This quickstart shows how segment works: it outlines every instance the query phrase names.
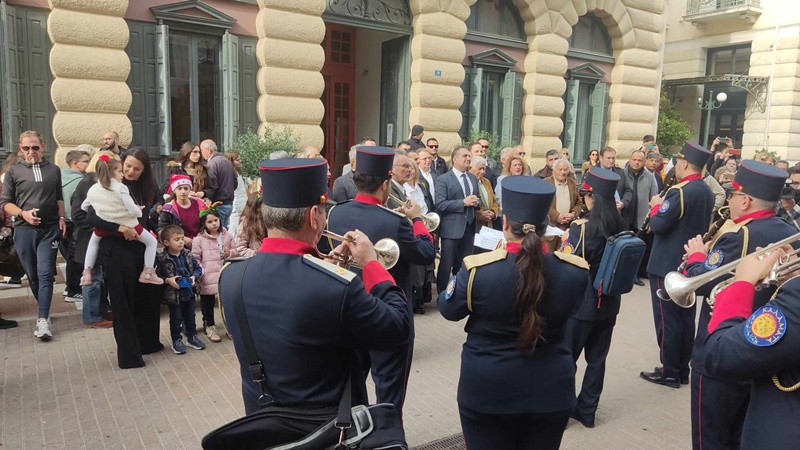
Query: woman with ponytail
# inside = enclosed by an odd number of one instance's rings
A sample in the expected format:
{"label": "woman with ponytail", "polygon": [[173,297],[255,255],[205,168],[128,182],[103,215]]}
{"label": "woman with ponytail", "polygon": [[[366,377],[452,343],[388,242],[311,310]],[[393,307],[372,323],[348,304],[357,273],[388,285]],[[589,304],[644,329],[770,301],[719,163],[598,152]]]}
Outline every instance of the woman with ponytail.
{"label": "woman with ponytail", "polygon": [[575,382],[572,355],[563,342],[566,323],[577,307],[587,287],[588,278],[586,262],[572,255],[544,253],[541,238],[547,228],[549,207],[555,194],[555,186],[535,177],[511,176],[504,179],[502,187],[503,209],[502,221],[506,248],[465,258],[461,269],[438,298],[438,307],[445,319],[457,321],[469,316],[465,329],[468,335],[463,350],[457,401],[466,444],[470,450],[558,449],[575,402]]}
{"label": "woman with ponytail", "polygon": [[571,224],[569,231],[563,237],[563,251],[583,257],[590,266],[588,285],[578,312],[569,320],[566,337],[567,347],[571,349],[574,362],[584,351],[587,366],[581,390],[571,416],[588,428],[594,428],[595,416],[603,386],[606,358],[610,348],[612,333],[620,307],[620,296],[608,296],[599,294],[591,285],[598,271],[607,240],[611,236],[627,230],[626,224],[616,208],[615,193],[620,176],[609,170],[593,166],[584,176],[581,194],[585,206],[588,211],[586,218],[575,221]]}

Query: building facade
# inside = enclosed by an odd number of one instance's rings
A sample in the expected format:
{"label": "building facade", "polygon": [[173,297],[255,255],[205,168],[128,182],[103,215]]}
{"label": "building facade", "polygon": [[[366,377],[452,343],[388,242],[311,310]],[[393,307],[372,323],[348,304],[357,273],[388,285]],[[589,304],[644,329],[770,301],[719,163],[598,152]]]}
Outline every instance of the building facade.
{"label": "building facade", "polygon": [[[795,135],[800,131],[800,14],[800,5],[772,0],[683,0],[669,3],[666,11],[668,19],[664,57],[663,77],[670,97],[697,134],[697,140],[711,142],[716,137],[731,137],[735,148],[742,149],[745,159],[760,149],[774,151],[782,158],[794,161],[800,160],[800,143]],[[698,99],[715,101],[715,109],[710,114],[698,107]],[[724,92],[727,98],[723,103],[716,102],[719,92]]]}
{"label": "building facade", "polygon": [[347,161],[348,148],[368,135],[386,146],[407,139],[412,124],[423,124],[427,137],[436,137],[446,153],[475,130],[491,131],[501,143],[522,142],[530,158],[541,158],[549,148],[568,147],[578,165],[590,149],[613,145],[624,155],[641,144],[641,136],[655,132],[665,30],[665,0],[136,0],[2,0],[2,139],[4,151],[12,147],[21,129],[42,130],[57,161],[62,161],[66,151],[82,143],[99,144],[104,130],[118,130],[124,144],[143,145],[157,162],[171,157],[184,141],[211,138],[228,145],[240,131],[289,126],[302,143],[322,148],[335,174]]}

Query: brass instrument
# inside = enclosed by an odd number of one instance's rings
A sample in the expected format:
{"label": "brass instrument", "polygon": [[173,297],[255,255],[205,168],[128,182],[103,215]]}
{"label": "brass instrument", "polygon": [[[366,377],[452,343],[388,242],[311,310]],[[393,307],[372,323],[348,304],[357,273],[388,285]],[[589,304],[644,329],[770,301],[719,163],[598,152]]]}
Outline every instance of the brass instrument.
{"label": "brass instrument", "polygon": [[[440,217],[437,213],[433,212],[428,213],[421,216],[423,223],[428,231],[431,232],[435,231],[439,227],[440,221]],[[396,197],[390,194],[389,198],[400,204],[404,204],[405,206],[409,208],[413,206],[411,199],[407,199],[405,203]]]}
{"label": "brass instrument", "polygon": [[[657,295],[664,300],[670,299],[679,306],[686,308],[692,307],[695,302],[694,292],[708,282],[726,274],[733,274],[741,259],[738,259],[696,277],[686,277],[682,273],[675,271],[668,273],[664,280],[664,288],[658,290]],[[800,267],[800,259],[790,260],[791,256],[800,254],[800,250],[793,250],[775,263],[768,275],[756,285],[756,290],[768,288],[786,280],[788,276]],[[750,254],[763,258],[771,252],[783,246],[800,240],[800,232]],[[713,288],[708,302],[712,307],[717,294],[735,281],[733,277],[720,283]]]}
{"label": "brass instrument", "polygon": [[[677,181],[677,176],[675,170],[671,170],[669,178],[665,180],[664,186],[662,190],[658,195],[663,199],[666,195],[668,191]],[[651,215],[648,215],[635,236],[641,239],[648,232],[649,228],[649,223],[651,219]]]}
{"label": "brass instrument", "polygon": [[[389,270],[395,266],[399,258],[399,245],[393,240],[385,237],[374,244],[374,248],[376,252],[378,261],[385,269]],[[340,253],[331,252],[328,256],[336,261],[338,266],[347,269],[351,267],[361,268],[353,263],[353,259],[346,247],[344,252]],[[341,242],[353,242],[353,239],[333,233],[327,230],[323,230],[323,235],[331,239]]]}
{"label": "brass instrument", "polygon": [[[714,222],[706,233],[702,237],[703,244],[706,244],[713,239],[730,217],[730,208],[727,206],[723,206],[718,211],[719,218]],[[689,254],[677,269],[677,271],[682,273],[685,268],[686,268]]]}

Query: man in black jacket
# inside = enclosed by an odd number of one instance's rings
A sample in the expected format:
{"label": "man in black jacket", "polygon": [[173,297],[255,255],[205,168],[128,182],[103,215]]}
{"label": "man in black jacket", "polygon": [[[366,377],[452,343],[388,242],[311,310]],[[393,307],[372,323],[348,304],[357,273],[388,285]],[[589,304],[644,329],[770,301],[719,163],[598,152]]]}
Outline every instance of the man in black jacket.
{"label": "man in black jacket", "polygon": [[442,175],[448,171],[448,165],[445,159],[438,155],[439,145],[438,141],[434,138],[429,138],[427,141],[427,150],[433,158],[431,165],[430,171],[436,174],[434,176],[438,176]]}
{"label": "man in black jacket", "polygon": [[425,146],[421,140],[424,135],[424,128],[420,125],[413,125],[410,138],[408,142],[411,146],[411,150],[416,150],[420,148],[425,148]]}

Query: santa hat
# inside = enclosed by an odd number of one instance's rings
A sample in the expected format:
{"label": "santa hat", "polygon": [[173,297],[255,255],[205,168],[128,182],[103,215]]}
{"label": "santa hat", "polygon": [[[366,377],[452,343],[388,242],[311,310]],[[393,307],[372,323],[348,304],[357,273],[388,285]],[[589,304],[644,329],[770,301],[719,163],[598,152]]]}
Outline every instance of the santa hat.
{"label": "santa hat", "polygon": [[179,187],[184,185],[189,187],[191,190],[192,184],[191,178],[187,175],[182,175],[174,174],[170,176],[170,182],[169,186],[168,193],[172,193],[174,191]]}

